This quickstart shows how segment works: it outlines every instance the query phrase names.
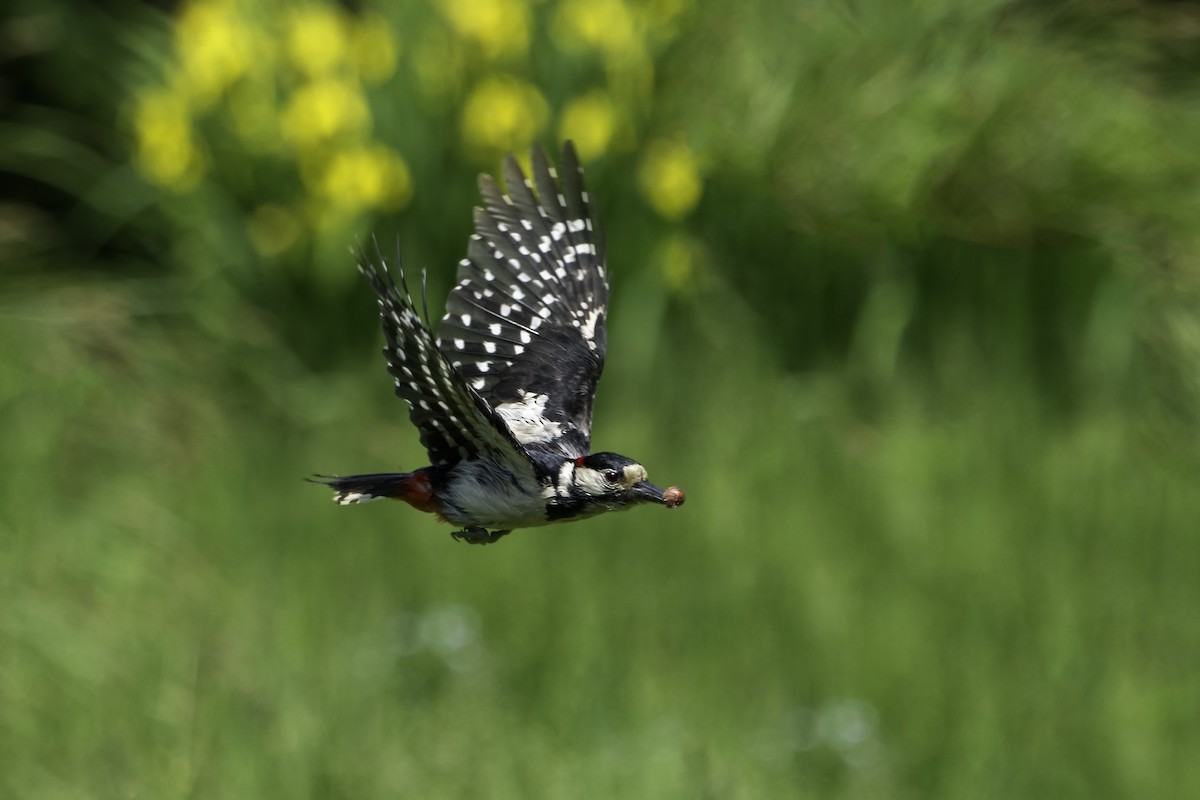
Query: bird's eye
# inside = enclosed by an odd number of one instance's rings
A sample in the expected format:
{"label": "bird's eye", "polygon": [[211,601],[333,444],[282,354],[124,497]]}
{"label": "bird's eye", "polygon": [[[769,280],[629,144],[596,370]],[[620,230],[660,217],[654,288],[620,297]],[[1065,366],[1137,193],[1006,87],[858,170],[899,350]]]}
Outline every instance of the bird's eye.
{"label": "bird's eye", "polygon": [[616,470],[607,470],[604,474],[605,479],[609,482],[614,484],[618,482],[620,478],[620,473]]}

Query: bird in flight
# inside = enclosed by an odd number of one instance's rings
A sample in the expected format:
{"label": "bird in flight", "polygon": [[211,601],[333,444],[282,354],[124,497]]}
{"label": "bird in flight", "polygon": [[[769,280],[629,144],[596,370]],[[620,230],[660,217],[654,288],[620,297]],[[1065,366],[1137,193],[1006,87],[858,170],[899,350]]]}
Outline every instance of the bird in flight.
{"label": "bird in flight", "polygon": [[686,498],[678,487],[663,489],[649,482],[644,466],[627,456],[590,450],[593,401],[605,358],[608,289],[603,241],[593,215],[574,147],[568,141],[563,149],[561,179],[539,148],[532,149],[532,182],[510,154],[502,167],[508,195],[486,174],[479,178],[484,207],[474,209],[474,230],[436,337],[414,304],[397,258],[398,286],[381,254],[376,265],[365,258],[359,268],[378,295],[388,368],[432,463],[412,472],[314,477],[335,491],[334,501],[346,505],[392,497],[459,527],[453,538],[476,544],[492,543],[515,529],[587,518],[649,502],[677,508]]}

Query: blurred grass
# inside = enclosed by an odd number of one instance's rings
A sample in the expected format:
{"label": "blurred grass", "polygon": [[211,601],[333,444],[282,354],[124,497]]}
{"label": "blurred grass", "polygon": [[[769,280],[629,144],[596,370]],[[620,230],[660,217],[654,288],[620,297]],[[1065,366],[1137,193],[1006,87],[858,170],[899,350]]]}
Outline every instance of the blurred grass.
{"label": "blurred grass", "polygon": [[[308,78],[284,47],[235,72],[172,73],[207,51],[172,38],[191,9],[233,9],[252,34],[286,35],[275,5],[204,2],[167,17],[142,6],[15,5],[0,28],[16,71],[5,96],[2,167],[16,188],[0,209],[0,795],[8,797],[1184,797],[1200,794],[1198,538],[1195,197],[1193,3],[1048,3],[782,4],[492,3],[520,33],[502,41],[463,4],[302,8],[304,30],[395,39],[394,76],[346,55],[340,87],[364,98],[371,122],[318,153],[257,151],[224,123],[238,91],[271,80],[278,114]],[[597,447],[636,455],[658,482],[686,487],[690,503],[517,534],[490,548],[462,547],[430,518],[388,503],[344,510],[300,478],[312,472],[410,468],[425,461],[378,358],[373,306],[345,248],[376,230],[386,247],[399,230],[410,267],[429,267],[433,312],[466,242],[475,171],[490,167],[505,135],[551,141],[580,118],[595,126],[589,184],[603,205],[614,279],[610,357],[596,415]],[[200,155],[194,173],[146,170],[136,98],[167,90],[216,92],[182,129]],[[412,181],[408,200],[319,171],[373,160]],[[546,105],[540,128],[470,126],[481,85],[494,113]]]}
{"label": "blurred grass", "polygon": [[[637,343],[618,335],[597,424],[601,446],[636,451],[657,478],[687,487],[692,501],[678,513],[635,512],[560,529],[527,531],[493,548],[467,548],[451,542],[444,527],[390,504],[341,510],[298,478],[313,469],[416,463],[421,458],[373,358],[356,358],[335,378],[315,379],[300,368],[263,363],[259,383],[242,387],[210,344],[161,328],[122,328],[90,292],[85,316],[65,305],[5,324],[3,495],[4,646],[0,650],[5,795],[14,796],[331,796],[398,793],[437,796],[753,796],[815,793],[825,796],[1163,796],[1200,787],[1194,759],[1198,596],[1195,487],[1139,452],[1127,422],[1108,401],[1094,403],[1069,423],[1048,423],[1037,398],[1008,383],[958,381],[951,415],[931,407],[909,375],[893,378],[874,424],[857,419],[843,377],[782,381],[731,342],[662,348],[635,377],[620,356]],[[617,321],[636,330],[635,304],[623,306]],[[645,381],[670,391],[611,391]],[[112,357],[132,348],[136,364]]]}

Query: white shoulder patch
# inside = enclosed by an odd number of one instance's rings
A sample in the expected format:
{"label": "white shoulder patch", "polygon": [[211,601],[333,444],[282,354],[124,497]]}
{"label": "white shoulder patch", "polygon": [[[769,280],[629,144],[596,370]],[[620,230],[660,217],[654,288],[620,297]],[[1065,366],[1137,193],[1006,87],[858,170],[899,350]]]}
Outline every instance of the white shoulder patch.
{"label": "white shoulder patch", "polygon": [[542,443],[550,442],[562,436],[562,424],[545,419],[545,408],[549,398],[546,394],[535,394],[521,390],[521,401],[500,404],[495,407],[495,411],[504,421],[516,440],[521,444]]}

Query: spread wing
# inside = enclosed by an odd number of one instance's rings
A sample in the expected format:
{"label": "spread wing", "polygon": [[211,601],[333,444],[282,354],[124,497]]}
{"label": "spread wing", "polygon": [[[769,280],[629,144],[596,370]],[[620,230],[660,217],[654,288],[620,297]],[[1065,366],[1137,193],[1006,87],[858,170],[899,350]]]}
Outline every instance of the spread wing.
{"label": "spread wing", "polygon": [[408,403],[410,416],[434,465],[448,465],[484,454],[507,466],[519,477],[535,480],[532,464],[508,428],[476,391],[466,384],[436,347],[431,333],[414,306],[400,268],[401,288],[397,286],[381,255],[377,266],[364,257],[358,266],[377,294],[386,342],[384,352],[397,395]]}
{"label": "spread wing", "polygon": [[594,396],[603,366],[606,345],[605,322],[608,293],[602,237],[592,214],[575,150],[569,141],[564,147],[561,181],[538,147],[532,153],[532,183],[510,155],[503,164],[508,195],[486,174],[479,179],[485,208],[475,210],[475,228],[439,329],[438,347],[464,379],[487,400],[519,442],[577,457],[588,453]]}

